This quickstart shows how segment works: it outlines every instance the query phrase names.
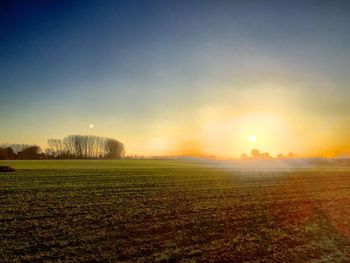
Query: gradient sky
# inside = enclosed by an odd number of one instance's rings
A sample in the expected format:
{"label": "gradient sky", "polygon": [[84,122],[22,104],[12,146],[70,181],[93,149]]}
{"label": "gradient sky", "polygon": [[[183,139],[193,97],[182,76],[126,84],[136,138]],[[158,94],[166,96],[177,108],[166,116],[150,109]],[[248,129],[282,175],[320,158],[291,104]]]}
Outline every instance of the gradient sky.
{"label": "gradient sky", "polygon": [[[70,134],[90,134],[113,137],[125,143],[128,154],[160,155],[171,154],[213,155],[220,157],[237,157],[253,148],[273,154],[293,152],[300,156],[336,156],[350,153],[350,1],[129,1],[58,1],[54,4],[50,1],[1,1],[0,8],[0,143],[16,143],[37,144],[45,148],[47,138],[61,138]],[[249,142],[249,135],[257,136],[257,142]]]}

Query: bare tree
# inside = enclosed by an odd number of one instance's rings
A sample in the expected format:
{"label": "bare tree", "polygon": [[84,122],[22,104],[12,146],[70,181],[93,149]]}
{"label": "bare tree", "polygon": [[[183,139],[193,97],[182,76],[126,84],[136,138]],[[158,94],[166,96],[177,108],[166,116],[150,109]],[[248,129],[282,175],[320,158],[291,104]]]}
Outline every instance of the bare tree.
{"label": "bare tree", "polygon": [[59,139],[49,139],[48,142],[49,149],[51,150],[55,158],[56,157],[61,157],[64,153],[64,149],[62,141]]}
{"label": "bare tree", "polygon": [[105,149],[106,155],[105,153],[105,158],[110,159],[120,159],[125,152],[124,147],[124,145],[120,142],[116,140],[108,138],[107,138],[105,142]]}
{"label": "bare tree", "polygon": [[114,139],[96,136],[70,135],[61,140],[57,139],[48,139],[49,150],[55,158],[97,158],[120,159],[125,153],[125,149],[124,144]]}

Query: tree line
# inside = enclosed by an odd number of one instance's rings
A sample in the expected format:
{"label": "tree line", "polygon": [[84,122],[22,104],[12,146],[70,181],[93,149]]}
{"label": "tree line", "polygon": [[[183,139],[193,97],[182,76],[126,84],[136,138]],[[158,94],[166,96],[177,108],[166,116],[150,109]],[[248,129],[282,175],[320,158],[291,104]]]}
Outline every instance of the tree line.
{"label": "tree line", "polygon": [[48,147],[46,154],[53,156],[56,158],[97,158],[116,159],[120,159],[125,153],[125,149],[124,144],[114,139],[104,137],[94,136],[71,135],[61,139],[48,139]]}
{"label": "tree line", "polygon": [[48,139],[48,148],[42,151],[40,147],[35,145],[20,145],[16,144],[12,145],[3,145],[0,149],[0,159],[121,159],[125,154],[125,149],[124,144],[117,140],[111,138],[87,135],[89,136],[79,135],[70,135],[62,139]]}
{"label": "tree line", "polygon": [[40,147],[35,145],[11,144],[13,145],[2,145],[0,148],[0,160],[16,160],[35,159],[44,159],[46,155],[42,153]]}

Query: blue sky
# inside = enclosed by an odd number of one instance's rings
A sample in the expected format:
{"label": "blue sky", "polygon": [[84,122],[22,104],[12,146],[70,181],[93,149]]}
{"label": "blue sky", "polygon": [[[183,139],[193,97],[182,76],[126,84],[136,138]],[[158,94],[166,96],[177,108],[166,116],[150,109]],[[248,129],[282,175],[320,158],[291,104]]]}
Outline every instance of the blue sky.
{"label": "blue sky", "polygon": [[[274,152],[293,150],[301,154],[341,154],[349,150],[350,140],[345,138],[345,130],[350,127],[343,122],[350,118],[348,103],[350,98],[349,83],[350,53],[350,4],[346,1],[56,1],[7,1],[1,3],[0,26],[0,142],[36,143],[44,147],[48,138],[65,136],[69,134],[95,134],[113,137],[124,141],[130,153],[151,154],[179,154],[189,152],[227,156],[235,156],[251,147],[256,146]],[[265,118],[278,120],[287,132],[275,135],[285,142],[292,136],[295,144],[270,143],[272,138],[258,139],[259,145],[251,145],[231,135],[242,133],[242,138],[254,133],[268,134],[255,124]],[[237,131],[234,127],[241,118],[253,120],[251,131]],[[93,122],[94,130],[88,127]],[[332,141],[334,146],[324,142]]]}

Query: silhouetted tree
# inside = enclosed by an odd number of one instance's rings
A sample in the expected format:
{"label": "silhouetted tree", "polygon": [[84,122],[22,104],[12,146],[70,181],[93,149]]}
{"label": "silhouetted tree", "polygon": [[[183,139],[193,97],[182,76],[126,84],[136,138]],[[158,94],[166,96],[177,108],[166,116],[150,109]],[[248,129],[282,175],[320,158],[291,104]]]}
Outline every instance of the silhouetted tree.
{"label": "silhouetted tree", "polygon": [[114,139],[96,136],[73,135],[69,135],[62,140],[56,139],[49,139],[48,142],[49,149],[47,151],[52,153],[54,158],[98,158],[119,159],[125,154],[125,150],[124,145],[120,142]]}
{"label": "silhouetted tree", "polygon": [[252,151],[251,149],[251,154],[250,158],[247,154],[243,153],[241,156],[242,159],[258,160],[263,159],[273,159],[273,158],[268,152],[262,153],[257,149],[253,149]]}
{"label": "silhouetted tree", "polygon": [[3,160],[8,160],[15,159],[16,157],[16,156],[12,148],[11,147],[8,147],[4,148],[0,148],[0,159]]}
{"label": "silhouetted tree", "polygon": [[60,157],[63,153],[63,145],[61,140],[59,139],[49,139],[48,141],[48,145],[50,149],[53,154],[54,157]]}
{"label": "silhouetted tree", "polygon": [[260,156],[260,151],[256,149],[252,149],[254,150],[251,150],[251,156],[254,158],[259,158]]}
{"label": "silhouetted tree", "polygon": [[124,145],[120,142],[116,140],[112,139],[107,139],[105,143],[105,146],[106,154],[105,158],[110,159],[120,159],[124,153]]}
{"label": "silhouetted tree", "polygon": [[24,149],[20,152],[18,154],[18,158],[21,159],[39,159],[41,158],[40,155],[41,150],[39,146],[31,146]]}
{"label": "silhouetted tree", "polygon": [[244,154],[241,154],[241,159],[248,159],[249,158],[247,154],[246,153],[242,153]]}

